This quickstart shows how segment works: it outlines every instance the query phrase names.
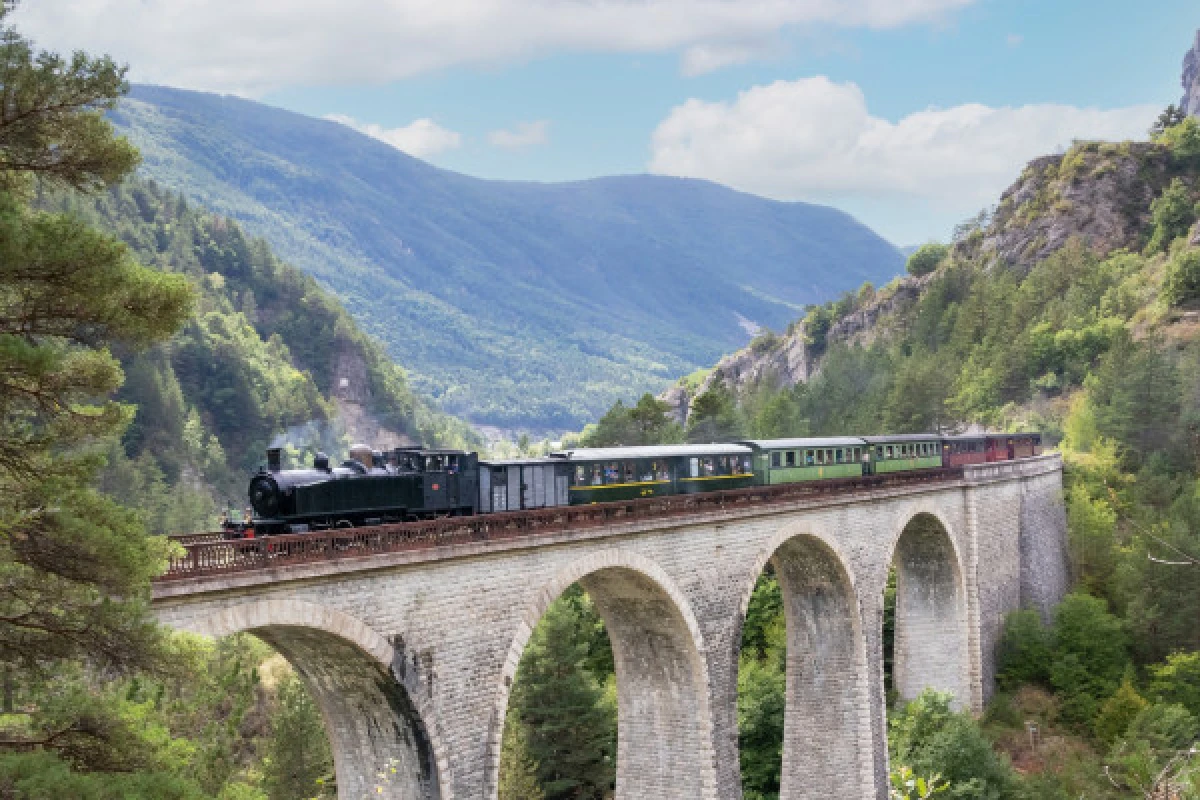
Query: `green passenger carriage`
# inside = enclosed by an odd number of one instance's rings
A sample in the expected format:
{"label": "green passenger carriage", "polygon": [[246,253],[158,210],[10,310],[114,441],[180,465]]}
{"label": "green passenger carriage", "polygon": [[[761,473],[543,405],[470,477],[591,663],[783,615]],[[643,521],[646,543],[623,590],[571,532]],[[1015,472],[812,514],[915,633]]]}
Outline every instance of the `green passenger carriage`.
{"label": "green passenger carriage", "polygon": [[770,485],[836,478],[862,476],[864,467],[863,460],[867,450],[863,439],[850,437],[822,437],[767,440],[750,440],[743,443],[754,449],[754,472],[759,485]]}
{"label": "green passenger carriage", "polygon": [[884,474],[916,470],[943,467],[942,438],[939,434],[901,434],[886,436],[868,436],[863,438],[870,452],[870,463],[869,467],[874,474]]}

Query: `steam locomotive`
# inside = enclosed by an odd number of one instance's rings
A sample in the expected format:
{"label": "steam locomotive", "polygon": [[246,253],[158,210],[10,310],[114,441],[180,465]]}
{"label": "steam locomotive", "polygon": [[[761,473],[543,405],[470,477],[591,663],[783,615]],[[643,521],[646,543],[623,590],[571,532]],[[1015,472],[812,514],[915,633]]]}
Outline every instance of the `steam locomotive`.
{"label": "steam locomotive", "polygon": [[356,444],[341,465],[332,466],[327,456],[318,452],[310,468],[283,470],[281,449],[267,450],[267,463],[251,478],[248,493],[253,515],[250,525],[237,527],[245,533],[266,535],[363,526],[449,516],[501,512],[861,476],[916,471],[1024,458],[1042,454],[1042,438],[1038,432],[955,436],[932,434],[751,440],[729,443],[571,449],[555,452],[546,457],[481,462],[475,452],[406,446],[383,452]]}

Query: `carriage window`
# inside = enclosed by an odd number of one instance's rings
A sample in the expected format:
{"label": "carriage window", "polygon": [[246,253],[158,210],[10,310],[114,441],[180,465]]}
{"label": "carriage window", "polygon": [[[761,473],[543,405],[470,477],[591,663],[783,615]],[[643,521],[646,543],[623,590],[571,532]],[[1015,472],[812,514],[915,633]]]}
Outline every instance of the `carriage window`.
{"label": "carriage window", "polygon": [[[791,467],[796,466],[797,452],[795,451],[788,451],[786,454],[786,466]],[[811,450],[806,453],[810,464],[811,462]]]}
{"label": "carriage window", "polygon": [[619,482],[619,463],[615,462],[608,462],[604,467],[604,482],[607,484],[615,484]]}
{"label": "carriage window", "polygon": [[690,477],[699,477],[699,458],[691,458],[689,466],[690,466]]}
{"label": "carriage window", "polygon": [[588,472],[586,467],[582,465],[577,465],[575,469],[575,485],[584,485],[587,481],[587,476]]}
{"label": "carriage window", "polygon": [[841,449],[837,449],[835,452],[836,463],[840,464],[844,463],[844,451]]}
{"label": "carriage window", "polygon": [[894,448],[890,445],[886,447],[886,458],[892,458],[894,453]]}
{"label": "carriage window", "polygon": [[781,467],[782,463],[782,459],[780,451],[775,451],[771,453],[770,464],[772,468],[777,468]]}
{"label": "carriage window", "polygon": [[624,482],[629,483],[635,481],[635,463],[630,461],[631,462],[623,462],[623,468]]}
{"label": "carriage window", "polygon": [[742,460],[742,471],[744,474],[748,474],[752,472],[752,460],[750,456],[744,456]]}
{"label": "carriage window", "polygon": [[834,452],[831,448],[825,451],[826,455],[826,463],[830,464],[834,463]]}
{"label": "carriage window", "polygon": [[714,463],[714,459],[711,457],[705,457],[701,459],[702,463],[703,473],[705,476],[709,476],[713,475],[715,470]]}
{"label": "carriage window", "polygon": [[670,474],[668,462],[665,461],[656,463],[655,471],[656,470],[657,479],[661,481],[666,481],[670,480]]}

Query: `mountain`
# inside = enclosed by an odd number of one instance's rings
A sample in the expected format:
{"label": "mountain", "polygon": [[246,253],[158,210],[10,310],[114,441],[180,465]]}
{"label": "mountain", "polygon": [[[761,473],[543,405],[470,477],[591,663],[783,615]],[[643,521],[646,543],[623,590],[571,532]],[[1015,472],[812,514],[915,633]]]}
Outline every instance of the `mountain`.
{"label": "mountain", "polygon": [[119,353],[126,380],[118,399],[137,408],[119,452],[110,454],[103,487],[127,504],[143,509],[154,532],[201,530],[212,523],[214,506],[228,502],[242,506],[248,472],[263,461],[263,450],[271,444],[290,448],[293,457],[320,448],[336,454],[353,438],[381,448],[414,442],[460,446],[477,444],[466,425],[428,407],[408,386],[404,372],[391,361],[379,343],[363,333],[340,304],[307,275],[276,258],[265,242],[246,236],[235,222],[208,212],[144,179],[131,179],[102,195],[54,194],[40,198],[41,208],[74,214],[119,238],[140,264],[188,276],[195,289],[198,304],[192,319],[167,343],[144,352]]}
{"label": "mountain", "polygon": [[825,300],[866,281],[883,282],[902,269],[903,257],[894,247],[844,213],[815,205],[771,201],[700,181],[642,175],[557,184],[485,181],[436,168],[347,127],[237,98],[139,85],[112,118],[143,152],[143,174],[266,238],[277,253],[335,291],[364,329],[382,339],[392,356],[409,370],[415,389],[436,399],[448,411],[481,423],[538,429],[579,427],[618,398],[657,388],[745,343],[757,328],[782,326],[808,304]]}

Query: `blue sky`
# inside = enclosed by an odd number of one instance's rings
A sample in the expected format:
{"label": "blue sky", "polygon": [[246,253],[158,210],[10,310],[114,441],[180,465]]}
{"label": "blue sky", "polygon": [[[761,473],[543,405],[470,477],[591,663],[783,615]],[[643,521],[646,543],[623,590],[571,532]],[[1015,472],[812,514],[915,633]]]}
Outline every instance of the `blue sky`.
{"label": "blue sky", "polygon": [[1200,7],[1192,0],[1163,0],[1136,4],[1111,0],[739,0],[442,0],[341,0],[38,0],[17,17],[23,28],[50,46],[103,49],[133,64],[133,79],[246,95],[313,116],[333,116],[441,166],[482,177],[552,181],[647,171],[703,177],[780,199],[825,202],[846,209],[899,245],[946,237],[954,223],[995,200],[1026,160],[1082,137],[1115,138],[1142,135],[1156,110],[1179,99],[1180,62],[1200,26]]}

